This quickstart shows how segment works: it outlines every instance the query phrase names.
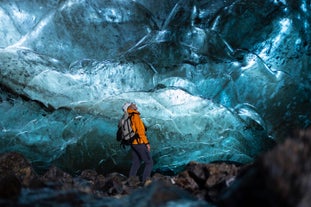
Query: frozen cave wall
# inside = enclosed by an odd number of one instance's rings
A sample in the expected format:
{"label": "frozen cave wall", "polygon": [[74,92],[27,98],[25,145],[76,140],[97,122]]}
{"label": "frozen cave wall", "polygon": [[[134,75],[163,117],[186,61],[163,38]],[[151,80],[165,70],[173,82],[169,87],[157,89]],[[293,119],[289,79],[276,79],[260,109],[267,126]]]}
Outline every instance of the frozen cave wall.
{"label": "frozen cave wall", "polygon": [[69,0],[51,1],[32,0],[26,1],[10,0],[0,2],[0,82],[1,86],[0,107],[0,126],[1,152],[18,151],[26,155],[37,168],[44,169],[52,163],[72,172],[87,168],[95,168],[104,172],[128,169],[128,150],[121,149],[115,138],[117,121],[122,114],[121,107],[124,102],[131,101],[137,103],[143,119],[148,128],[147,134],[152,144],[152,153],[155,163],[155,170],[175,172],[192,160],[203,162],[226,161],[242,163],[252,162],[260,153],[269,149],[276,143],[280,142],[292,128],[303,128],[310,125],[310,74],[311,36],[310,1],[306,0],[251,0],[183,0],[179,1],[139,0],[134,1],[114,0]]}

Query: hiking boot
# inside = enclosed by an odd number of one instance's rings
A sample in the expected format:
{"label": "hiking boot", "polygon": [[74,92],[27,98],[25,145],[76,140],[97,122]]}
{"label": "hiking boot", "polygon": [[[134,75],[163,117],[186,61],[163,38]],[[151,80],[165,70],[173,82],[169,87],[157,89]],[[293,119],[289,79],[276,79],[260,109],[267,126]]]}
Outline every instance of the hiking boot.
{"label": "hiking boot", "polygon": [[136,187],[140,186],[140,181],[138,176],[133,176],[129,178],[128,177],[127,184],[129,187]]}
{"label": "hiking boot", "polygon": [[152,180],[151,179],[147,179],[144,183],[143,186],[145,187],[149,186],[152,182]]}

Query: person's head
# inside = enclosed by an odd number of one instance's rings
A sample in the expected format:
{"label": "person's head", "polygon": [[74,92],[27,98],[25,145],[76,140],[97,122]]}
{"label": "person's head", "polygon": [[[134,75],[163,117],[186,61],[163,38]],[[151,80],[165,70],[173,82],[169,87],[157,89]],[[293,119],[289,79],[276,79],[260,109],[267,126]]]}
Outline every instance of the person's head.
{"label": "person's head", "polygon": [[124,112],[127,112],[128,108],[130,108],[136,110],[137,110],[137,107],[135,103],[130,103],[128,102],[124,104],[122,108]]}

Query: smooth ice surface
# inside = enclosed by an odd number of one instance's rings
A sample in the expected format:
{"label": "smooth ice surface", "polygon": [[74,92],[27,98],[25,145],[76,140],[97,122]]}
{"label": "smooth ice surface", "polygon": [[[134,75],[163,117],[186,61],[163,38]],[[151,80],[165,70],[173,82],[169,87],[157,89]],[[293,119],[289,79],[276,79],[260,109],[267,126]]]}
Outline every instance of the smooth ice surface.
{"label": "smooth ice surface", "polygon": [[33,0],[25,1],[11,0],[0,2],[0,80],[1,88],[0,111],[1,117],[0,124],[1,152],[12,151],[22,152],[39,168],[44,169],[52,163],[72,172],[88,168],[95,168],[106,172],[129,169],[128,150],[121,149],[115,139],[117,123],[122,114],[121,107],[125,101],[136,102],[142,117],[148,128],[147,135],[150,139],[156,171],[177,171],[185,164],[193,160],[202,162],[227,161],[246,163],[253,161],[256,156],[272,147],[275,142],[280,142],[291,128],[310,126],[310,56],[311,52],[310,3],[305,0],[294,1],[198,0],[165,1],[151,0],[126,1],[122,0],[86,0],[45,1]]}

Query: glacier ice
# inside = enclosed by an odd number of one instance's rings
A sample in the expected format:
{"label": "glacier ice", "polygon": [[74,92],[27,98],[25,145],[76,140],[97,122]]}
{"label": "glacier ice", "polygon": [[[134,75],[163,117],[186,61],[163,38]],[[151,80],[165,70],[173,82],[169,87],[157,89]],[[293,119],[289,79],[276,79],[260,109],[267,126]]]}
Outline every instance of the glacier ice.
{"label": "glacier ice", "polygon": [[0,124],[1,152],[13,150],[23,152],[37,167],[44,168],[53,163],[73,172],[86,168],[98,168],[104,171],[126,170],[128,166],[128,151],[121,148],[115,140],[116,124],[122,113],[121,106],[126,101],[136,102],[148,129],[147,135],[152,143],[152,151],[156,170],[177,170],[191,160],[206,162],[227,161],[243,163],[251,162],[262,152],[271,148],[275,142],[279,142],[290,129],[310,126],[310,38],[310,6],[307,1],[261,1],[231,0],[227,1],[211,0],[198,1],[194,0],[167,1],[144,0],[128,1],[116,0],[42,1],[32,0],[25,2],[12,0],[0,3],[0,49],[1,119]]}

